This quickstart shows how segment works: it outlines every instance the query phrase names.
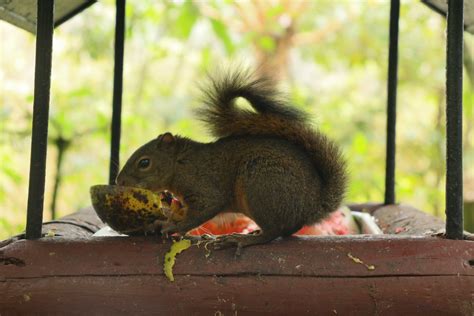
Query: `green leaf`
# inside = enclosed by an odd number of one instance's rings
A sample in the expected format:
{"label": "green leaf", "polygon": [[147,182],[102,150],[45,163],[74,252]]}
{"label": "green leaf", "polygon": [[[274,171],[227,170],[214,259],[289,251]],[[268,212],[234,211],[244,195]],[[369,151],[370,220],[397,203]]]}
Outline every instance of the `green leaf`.
{"label": "green leaf", "polygon": [[367,153],[368,147],[368,143],[367,138],[363,133],[359,132],[357,132],[353,140],[353,145],[355,152],[359,154],[363,154]]}
{"label": "green leaf", "polygon": [[198,10],[191,1],[187,1],[180,7],[175,7],[180,11],[177,18],[174,22],[174,25],[170,27],[173,33],[176,37],[184,39],[188,38],[198,18]]}
{"label": "green leaf", "polygon": [[274,17],[279,15],[283,13],[284,13],[284,7],[281,5],[283,4],[276,4],[275,6],[271,7],[266,11],[266,15],[269,17]]}
{"label": "green leaf", "polygon": [[264,50],[268,52],[272,52],[275,50],[276,46],[275,42],[271,36],[266,35],[261,37],[260,37],[258,41],[258,45]]}
{"label": "green leaf", "polygon": [[217,20],[213,19],[210,20],[210,21],[215,34],[223,44],[225,48],[227,53],[231,56],[235,50],[235,47],[230,37],[226,27],[223,23]]}

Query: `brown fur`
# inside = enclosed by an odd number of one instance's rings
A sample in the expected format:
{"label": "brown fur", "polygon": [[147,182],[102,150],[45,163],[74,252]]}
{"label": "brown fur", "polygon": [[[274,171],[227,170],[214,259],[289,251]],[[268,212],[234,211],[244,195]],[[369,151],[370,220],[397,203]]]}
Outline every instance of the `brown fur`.
{"label": "brown fur", "polygon": [[[171,225],[163,230],[184,233],[224,211],[241,212],[252,218],[263,229],[260,235],[221,238],[217,245],[237,244],[243,246],[267,242],[280,236],[289,235],[300,229],[303,225],[317,222],[341,204],[347,183],[345,163],[337,146],[320,132],[311,128],[304,113],[288,105],[279,95],[270,81],[261,78],[255,79],[245,73],[237,72],[213,80],[206,92],[205,107],[200,112],[202,119],[209,124],[214,135],[219,138],[216,142],[204,144],[166,133],[138,149],[131,157],[117,178],[118,184],[138,186],[158,191],[168,189],[181,197],[188,210],[186,219],[175,226]],[[257,112],[239,109],[234,103],[236,97],[244,97]],[[151,166],[144,171],[139,168],[138,163],[143,157],[151,159]]]}

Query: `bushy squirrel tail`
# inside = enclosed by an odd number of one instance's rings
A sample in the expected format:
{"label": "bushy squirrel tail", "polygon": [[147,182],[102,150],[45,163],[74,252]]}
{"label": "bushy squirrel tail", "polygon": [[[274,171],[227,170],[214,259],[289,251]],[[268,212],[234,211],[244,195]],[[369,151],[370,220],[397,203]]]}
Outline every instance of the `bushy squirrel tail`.
{"label": "bushy squirrel tail", "polygon": [[[341,153],[337,145],[320,132],[312,128],[304,112],[288,105],[288,103],[275,88],[275,86],[271,80],[264,78],[256,78],[248,72],[232,72],[210,77],[210,85],[203,91],[205,96],[204,101],[206,106],[199,110],[200,118],[208,124],[214,136],[219,137],[251,135],[279,137],[299,146],[307,152],[321,178],[322,183],[321,202],[322,209],[328,212],[337,209],[342,202],[347,184],[346,165]],[[235,100],[240,97],[246,99],[255,111],[242,109],[235,105]]]}

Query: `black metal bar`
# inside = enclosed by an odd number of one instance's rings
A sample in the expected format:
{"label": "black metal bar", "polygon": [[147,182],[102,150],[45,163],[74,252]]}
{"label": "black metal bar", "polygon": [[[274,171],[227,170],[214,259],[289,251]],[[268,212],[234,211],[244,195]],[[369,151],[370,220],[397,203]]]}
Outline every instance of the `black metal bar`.
{"label": "black metal bar", "polygon": [[448,0],[447,29],[447,53],[446,58],[447,62],[446,73],[446,95],[447,105],[446,112],[447,122],[446,127],[447,143],[446,206],[446,237],[452,239],[463,239],[463,179],[462,146],[462,93],[463,69],[463,0]]}
{"label": "black metal bar", "polygon": [[386,205],[390,204],[394,204],[396,199],[395,194],[395,178],[396,134],[396,107],[397,85],[398,50],[398,30],[399,20],[400,0],[392,0],[390,10],[389,50],[388,71],[387,94],[387,110],[386,153],[385,193],[385,197],[384,202]]}
{"label": "black metal bar", "polygon": [[110,159],[109,180],[109,184],[114,184],[119,170],[119,158],[121,126],[122,93],[123,85],[123,71],[124,49],[125,17],[125,12],[126,0],[116,0],[116,14],[115,37],[114,70],[113,97],[113,108],[111,128],[111,146]]}
{"label": "black metal bar", "polygon": [[53,220],[57,218],[56,214],[58,198],[59,189],[63,178],[62,172],[62,168],[66,151],[67,151],[71,143],[71,139],[67,139],[60,135],[54,141],[57,152],[56,167],[56,171],[54,181],[52,197],[51,206],[51,219]]}
{"label": "black metal bar", "polygon": [[[447,13],[447,11],[445,11],[444,12],[443,7],[439,7],[440,4],[443,5],[443,2],[438,2],[438,3],[432,0],[421,0],[421,2],[425,4],[428,7],[437,13],[443,16],[444,17],[446,17]],[[465,25],[463,26],[465,31],[467,30],[468,26],[467,24],[463,24]],[[432,2],[434,3],[431,3]]]}
{"label": "black metal bar", "polygon": [[35,239],[41,237],[42,224],[44,200],[45,176],[47,149],[48,125],[50,91],[52,58],[52,48],[54,17],[54,0],[37,0],[37,29],[34,92],[33,116],[29,182],[27,213],[26,239]]}

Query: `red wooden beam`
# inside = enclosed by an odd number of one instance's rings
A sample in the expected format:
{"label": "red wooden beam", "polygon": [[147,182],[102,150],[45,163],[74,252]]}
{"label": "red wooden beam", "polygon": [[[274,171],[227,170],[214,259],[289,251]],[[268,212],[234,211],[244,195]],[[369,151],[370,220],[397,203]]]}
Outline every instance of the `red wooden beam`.
{"label": "red wooden beam", "polygon": [[[178,255],[174,270],[175,282],[170,282],[163,274],[163,258],[170,245],[156,238],[92,238],[76,240],[53,237],[34,241],[18,240],[0,249],[0,302],[0,314],[38,312],[51,313],[84,312],[107,313],[161,313],[189,315],[195,313],[209,314],[220,313],[238,315],[263,312],[278,314],[356,314],[428,312],[432,315],[442,314],[471,315],[474,310],[474,243],[470,241],[456,241],[430,237],[350,236],[336,237],[290,238],[245,249],[240,257],[234,258],[234,250],[212,251],[209,256],[203,247],[194,246]],[[353,258],[361,259],[366,265],[355,262]],[[374,266],[372,270],[365,265]]]}

